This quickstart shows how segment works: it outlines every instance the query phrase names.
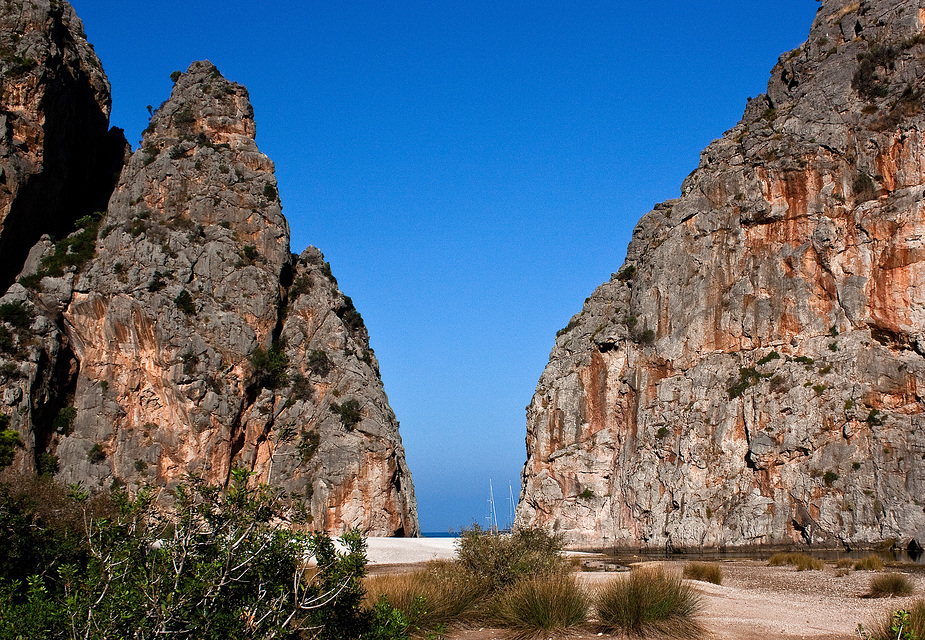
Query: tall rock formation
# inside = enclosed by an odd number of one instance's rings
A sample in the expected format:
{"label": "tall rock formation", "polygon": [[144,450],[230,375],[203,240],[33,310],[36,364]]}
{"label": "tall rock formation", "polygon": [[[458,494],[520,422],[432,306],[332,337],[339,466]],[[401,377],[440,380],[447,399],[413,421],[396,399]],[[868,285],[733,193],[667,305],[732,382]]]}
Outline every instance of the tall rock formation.
{"label": "tall rock formation", "polygon": [[303,506],[315,528],[337,533],[356,526],[368,535],[417,535],[419,531],[413,488],[395,418],[389,406],[362,318],[339,287],[321,253],[311,247],[298,256],[289,253],[289,228],[282,213],[272,162],[256,148],[253,111],[245,88],[226,80],[210,62],[197,62],[177,76],[171,97],[154,114],[139,149],[131,156],[104,213],[78,219],[78,231],[56,242],[46,235],[32,250],[19,280],[0,301],[0,410],[24,442],[14,468],[54,474],[57,480],[97,488],[125,486],[132,491],[149,482],[170,489],[190,473],[222,485],[236,465],[252,470],[256,480],[283,488]]}
{"label": "tall rock formation", "polygon": [[121,168],[126,144],[120,130],[109,131],[110,87],[99,60],[85,37],[82,24],[68,3],[47,0],[1,0],[0,5],[0,291],[5,291],[15,278],[29,250],[43,233],[58,235],[70,233],[75,219],[104,208]]}
{"label": "tall rock formation", "polygon": [[742,121],[704,151],[698,168],[684,181],[681,198],[655,206],[636,226],[624,266],[594,292],[558,337],[528,410],[527,451],[518,523],[555,527],[574,545],[663,548],[789,543],[862,545],[888,539],[925,541],[925,234],[925,8],[910,0],[823,0],[806,43],[778,60],[765,94],[749,101]]}

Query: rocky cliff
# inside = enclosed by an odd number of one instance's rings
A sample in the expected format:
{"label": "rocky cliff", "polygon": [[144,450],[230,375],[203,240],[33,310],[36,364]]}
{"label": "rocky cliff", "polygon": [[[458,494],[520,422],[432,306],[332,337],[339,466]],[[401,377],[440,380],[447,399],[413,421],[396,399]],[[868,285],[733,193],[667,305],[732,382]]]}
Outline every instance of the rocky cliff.
{"label": "rocky cliff", "polygon": [[[290,254],[288,225],[282,213],[272,162],[256,148],[254,114],[245,88],[226,80],[212,64],[198,61],[176,79],[171,97],[155,111],[140,147],[127,161],[105,211],[78,218],[75,232],[65,237],[44,235],[21,264],[22,274],[0,301],[0,409],[24,443],[12,466],[19,470],[53,474],[58,481],[98,488],[125,486],[132,491],[148,482],[171,488],[189,472],[221,485],[236,465],[253,470],[255,480],[282,487],[303,506],[314,527],[336,533],[355,526],[370,535],[415,535],[419,533],[413,489],[395,417],[389,406],[362,318],[340,289],[321,253],[311,247],[298,256]],[[98,69],[101,103],[108,104],[106,79]],[[69,147],[66,153],[81,158],[83,150]]]}
{"label": "rocky cliff", "polygon": [[5,291],[17,274],[29,250],[44,232],[59,236],[71,232],[75,220],[94,211],[103,209],[120,171],[127,146],[120,130],[109,131],[110,90],[100,62],[84,36],[82,24],[68,3],[46,0],[1,0],[0,5],[0,257],[0,291]]}
{"label": "rocky cliff", "polygon": [[683,183],[681,198],[655,206],[636,226],[624,266],[588,298],[583,308],[560,333],[527,412],[527,454],[517,522],[555,527],[575,545],[663,548],[789,543],[862,545],[892,539],[903,545],[925,537],[925,327],[925,8],[910,0],[823,0],[805,44],[779,59],[765,94],[749,101],[742,121],[702,153],[700,165]]}

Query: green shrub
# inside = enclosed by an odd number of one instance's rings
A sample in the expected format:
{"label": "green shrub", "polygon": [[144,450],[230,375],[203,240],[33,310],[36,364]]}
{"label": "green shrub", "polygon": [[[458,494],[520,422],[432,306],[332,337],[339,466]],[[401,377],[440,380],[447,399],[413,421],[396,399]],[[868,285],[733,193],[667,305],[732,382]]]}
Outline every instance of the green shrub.
{"label": "green shrub", "polygon": [[18,283],[24,287],[36,291],[41,288],[41,281],[44,276],[40,271],[35,273],[23,276],[18,279]]}
{"label": "green shrub", "polygon": [[66,436],[73,432],[73,424],[76,418],[77,412],[76,407],[67,406],[60,409],[58,413],[52,422],[52,427],[55,432]]}
{"label": "green shrub", "polygon": [[297,446],[302,464],[307,464],[313,457],[317,451],[320,445],[320,435],[314,430],[310,430],[306,432],[302,432],[301,439]]}
{"label": "green shrub", "polygon": [[266,388],[277,389],[285,386],[289,380],[286,372],[289,362],[282,341],[275,340],[268,351],[259,347],[251,354],[250,361],[254,371],[254,380],[258,389]]}
{"label": "green shrub", "polygon": [[11,419],[8,415],[0,413],[0,469],[7,467],[12,464],[15,458],[17,448],[22,446],[22,441],[18,432],[10,428]]}
{"label": "green shrub", "polygon": [[0,351],[11,354],[16,351],[16,346],[13,338],[13,334],[4,326],[0,324]]}
{"label": "green shrub", "polygon": [[768,563],[771,566],[778,566],[791,565],[797,568],[798,571],[811,570],[824,570],[824,564],[822,560],[815,558],[804,553],[797,553],[791,552],[785,553],[776,553],[769,558]]}
{"label": "green shrub", "polygon": [[353,430],[362,420],[361,404],[356,399],[350,399],[340,404],[336,403],[331,403],[329,410],[339,416],[342,424],[348,431]]}
{"label": "green shrub", "polygon": [[175,125],[181,125],[190,124],[196,121],[195,115],[189,108],[185,108],[174,113],[173,118],[172,118]]}
{"label": "green shrub", "polygon": [[152,293],[157,292],[162,290],[166,287],[166,283],[164,281],[164,274],[156,270],[153,274],[152,279],[147,286],[147,290]]}
{"label": "green shrub", "polygon": [[51,477],[59,471],[59,457],[48,452],[42,452],[36,456],[36,461],[35,466],[37,475],[41,477]]}
{"label": "green shrub", "polygon": [[22,301],[18,300],[0,304],[0,320],[11,325],[16,328],[23,329],[27,329],[31,326],[34,319],[34,312]]}
{"label": "green shrub", "polygon": [[293,300],[310,291],[314,283],[310,275],[306,274],[303,274],[296,279],[289,290],[289,298]]}
{"label": "green shrub", "polygon": [[[288,507],[282,497],[267,486],[248,487],[248,473],[235,469],[228,488],[210,486],[195,477],[175,488],[173,515],[158,510],[156,489],[142,489],[134,500],[117,490],[114,495],[118,510],[104,518],[91,515],[87,493],[73,492],[74,501],[85,507],[78,520],[77,554],[66,555],[53,545],[41,558],[47,564],[32,572],[32,561],[15,577],[30,576],[28,588],[5,580],[0,583],[0,637],[51,638],[46,629],[66,629],[67,636],[92,639],[169,637],[178,640],[198,640],[202,638],[296,638],[303,629],[319,640],[362,637],[369,629],[369,618],[361,608],[362,578],[365,572],[365,544],[356,530],[341,537],[343,552],[338,552],[328,535],[295,532],[281,525]],[[307,572],[306,561],[314,555],[317,568]],[[9,520],[9,510],[0,509],[0,519]],[[34,544],[20,537],[19,547]]]}
{"label": "green shrub", "polygon": [[186,315],[196,315],[196,306],[191,294],[184,288],[175,298],[174,301],[178,308]]}
{"label": "green shrub", "polygon": [[496,534],[483,530],[476,524],[472,528],[464,529],[456,545],[458,560],[471,574],[484,582],[487,590],[496,590],[509,586],[520,578],[565,570],[565,562],[562,556],[563,539],[540,528],[525,527],[516,529],[512,534]]}
{"label": "green shrub", "polygon": [[730,385],[727,389],[728,399],[734,399],[740,396],[750,387],[757,384],[762,378],[766,376],[752,367],[740,367],[738,379],[734,379],[730,381]]}
{"label": "green shrub", "polygon": [[253,264],[259,257],[259,253],[254,245],[245,245],[242,249],[242,255],[245,260],[249,263]]}
{"label": "green shrub", "polygon": [[87,459],[93,464],[98,464],[103,462],[106,458],[106,454],[102,447],[99,443],[95,443],[89,451],[87,455]]}
{"label": "green shrub", "polygon": [[364,322],[360,314],[354,307],[352,300],[349,296],[345,296],[343,304],[337,309],[336,313],[342,320],[348,330],[355,332],[365,328]]}
{"label": "green shrub", "polygon": [[177,70],[172,72],[171,71],[170,77],[171,81],[175,83],[179,80],[178,79],[184,74],[181,71]]}
{"label": "green shrub", "polygon": [[871,597],[885,597],[904,596],[911,595],[914,590],[913,584],[907,576],[901,573],[890,572],[874,576],[871,580],[869,588]]}
{"label": "green shrub", "polygon": [[291,390],[287,399],[286,406],[291,406],[298,401],[311,401],[314,395],[314,387],[308,378],[300,374],[296,374],[290,379]]}
{"label": "green shrub", "polygon": [[590,500],[594,498],[596,494],[589,488],[585,488],[582,492],[578,494],[578,498],[584,500]]}
{"label": "green shrub", "polygon": [[63,275],[66,269],[73,267],[79,270],[84,264],[95,256],[95,248],[99,225],[106,212],[97,212],[89,216],[85,216],[77,221],[81,226],[79,230],[65,238],[55,243],[54,250],[52,254],[42,258],[40,271],[35,274],[39,280],[45,276],[57,277]]}
{"label": "green shrub", "polygon": [[263,189],[263,194],[268,200],[272,201],[276,201],[278,198],[278,192],[276,188],[271,183],[266,183]]}
{"label": "green shrub", "polygon": [[618,272],[616,276],[619,281],[626,282],[632,280],[636,273],[637,269],[636,265],[627,265]]}
{"label": "green shrub", "polygon": [[492,623],[515,632],[514,638],[550,637],[551,634],[559,635],[586,622],[589,600],[573,576],[560,574],[542,574],[519,580],[496,596],[489,608],[489,617]]}
{"label": "green shrub", "polygon": [[722,570],[718,563],[712,562],[695,562],[686,563],[683,572],[683,576],[688,579],[721,585],[722,581]]}
{"label": "green shrub", "polygon": [[596,608],[601,625],[609,632],[620,632],[637,635],[663,635],[668,637],[693,639],[701,637],[706,633],[698,618],[702,608],[702,601],[699,595],[690,585],[683,583],[680,577],[669,575],[660,568],[635,569],[625,578],[619,578],[600,588],[595,596]]}
{"label": "green shrub", "polygon": [[852,186],[852,190],[856,198],[859,202],[865,202],[876,198],[878,192],[875,184],[869,175],[863,172],[859,172]]}
{"label": "green shrub", "polygon": [[880,640],[894,640],[898,638],[902,640],[920,640],[925,638],[925,600],[917,600],[907,609],[896,611],[883,620],[873,624],[869,630],[870,638]]}
{"label": "green shrub", "polygon": [[781,357],[779,353],[775,349],[759,360],[757,363],[758,366],[762,366],[769,363],[773,360]]}
{"label": "green shrub", "polygon": [[884,565],[883,560],[877,554],[870,554],[853,563],[853,568],[856,570],[868,570],[877,571],[882,569]]}
{"label": "green shrub", "polygon": [[839,478],[838,474],[830,470],[826,471],[823,477],[824,484],[828,487],[831,487]]}
{"label": "green shrub", "polygon": [[332,368],[333,364],[324,350],[314,350],[309,353],[307,361],[307,366],[310,371],[322,377],[326,377]]}

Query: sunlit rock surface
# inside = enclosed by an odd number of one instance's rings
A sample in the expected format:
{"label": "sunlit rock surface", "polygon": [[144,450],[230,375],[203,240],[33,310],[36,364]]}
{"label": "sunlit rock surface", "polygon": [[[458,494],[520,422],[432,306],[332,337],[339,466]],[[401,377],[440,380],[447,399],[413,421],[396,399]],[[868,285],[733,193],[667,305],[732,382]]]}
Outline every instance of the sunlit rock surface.
{"label": "sunlit rock surface", "polygon": [[663,548],[714,547],[778,543],[865,544],[893,538],[903,545],[925,530],[925,428],[921,387],[925,388],[925,141],[925,12],[917,2],[824,0],[805,44],[782,57],[772,71],[767,93],[749,101],[742,121],[702,153],[700,166],[684,181],[681,198],[658,205],[638,222],[623,267],[595,291],[559,336],[527,412],[527,454],[517,522],[554,527],[574,545]]}
{"label": "sunlit rock surface", "polygon": [[[14,272],[24,276],[0,301],[8,307],[0,338],[0,409],[24,441],[13,468],[53,473],[58,481],[103,489],[125,485],[131,492],[148,483],[171,488],[191,473],[222,485],[236,465],[253,471],[255,480],[284,488],[311,518],[311,527],[337,533],[356,526],[367,535],[408,536],[419,534],[414,492],[394,414],[388,404],[363,319],[338,286],[320,251],[310,246],[299,257],[290,253],[288,228],[277,191],[273,163],[256,148],[253,112],[245,87],[226,80],[210,62],[196,62],[176,79],[171,97],[155,111],[140,147],[128,160],[102,218],[89,222],[62,244],[46,235],[18,261]],[[108,114],[108,85],[101,68],[73,93],[105,87],[104,105]],[[90,159],[83,150],[64,141],[55,152]],[[64,260],[77,255],[81,237],[87,240],[87,260]],[[52,2],[75,24],[80,25],[67,3]],[[36,155],[37,140],[22,143],[22,153]]]}

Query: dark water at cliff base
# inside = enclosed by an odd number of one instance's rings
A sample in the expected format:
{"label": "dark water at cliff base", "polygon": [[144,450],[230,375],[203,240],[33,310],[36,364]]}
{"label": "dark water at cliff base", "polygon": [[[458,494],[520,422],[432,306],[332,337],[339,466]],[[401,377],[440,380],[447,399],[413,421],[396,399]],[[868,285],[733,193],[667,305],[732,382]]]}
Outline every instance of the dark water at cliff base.
{"label": "dark water at cliff base", "polygon": [[773,555],[780,552],[799,552],[833,563],[843,559],[858,560],[872,554],[876,554],[887,564],[895,563],[925,567],[925,553],[918,549],[875,548],[846,550],[805,547],[789,547],[777,546],[727,550],[719,550],[707,549],[694,551],[672,552],[645,550],[587,550],[588,553],[601,554],[602,558],[588,562],[589,568],[603,570],[613,570],[639,562],[663,560],[682,561],[718,561],[739,559],[766,561]]}

